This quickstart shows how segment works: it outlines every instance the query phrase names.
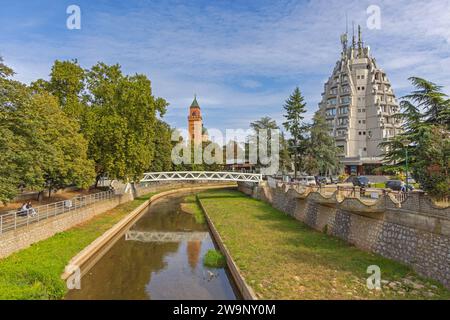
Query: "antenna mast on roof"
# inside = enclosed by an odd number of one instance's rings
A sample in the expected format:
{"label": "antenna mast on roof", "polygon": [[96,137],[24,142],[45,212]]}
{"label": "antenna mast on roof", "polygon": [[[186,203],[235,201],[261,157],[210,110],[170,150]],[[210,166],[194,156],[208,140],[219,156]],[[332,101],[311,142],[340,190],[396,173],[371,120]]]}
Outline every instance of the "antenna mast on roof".
{"label": "antenna mast on roof", "polygon": [[353,20],[352,23],[352,30],[353,34],[352,41],[352,46],[354,50],[356,48],[355,33],[355,25]]}

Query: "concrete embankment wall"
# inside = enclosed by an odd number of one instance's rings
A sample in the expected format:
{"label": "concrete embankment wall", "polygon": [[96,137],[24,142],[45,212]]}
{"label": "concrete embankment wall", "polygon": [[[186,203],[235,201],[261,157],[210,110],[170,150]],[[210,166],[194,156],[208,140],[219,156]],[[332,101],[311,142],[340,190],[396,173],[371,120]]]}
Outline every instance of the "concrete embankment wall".
{"label": "concrete embankment wall", "polygon": [[266,202],[283,212],[303,222],[313,228],[344,240],[357,247],[403,263],[410,266],[420,275],[437,280],[450,289],[450,208],[438,208],[424,193],[412,193],[405,202],[399,203],[389,195],[384,195],[378,200],[366,203],[357,199],[349,198],[339,201],[336,194],[324,196],[316,192],[307,192],[301,193],[285,185],[272,188],[264,184],[260,186],[251,186],[240,182],[238,189],[248,195]]}

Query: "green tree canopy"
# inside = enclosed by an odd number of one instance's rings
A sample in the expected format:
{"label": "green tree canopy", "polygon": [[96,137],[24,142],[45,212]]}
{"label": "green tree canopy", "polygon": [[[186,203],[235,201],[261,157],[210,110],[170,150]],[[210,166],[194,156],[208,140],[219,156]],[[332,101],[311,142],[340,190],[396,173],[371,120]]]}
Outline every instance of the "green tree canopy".
{"label": "green tree canopy", "polygon": [[441,87],[423,79],[414,77],[410,79],[416,90],[404,97],[400,104],[402,112],[394,116],[403,122],[404,131],[390,140],[379,145],[386,150],[384,158],[385,167],[403,172],[408,170],[431,195],[441,198],[450,196],[450,179],[449,175],[450,161],[450,141],[449,112],[450,106],[448,96],[443,93]]}
{"label": "green tree canopy", "polygon": [[304,122],[304,115],[306,112],[306,104],[299,88],[297,86],[294,91],[286,101],[284,107],[285,112],[284,116],[287,120],[282,124],[291,136],[291,145],[292,153],[294,156],[294,167],[295,177],[297,177],[297,171],[302,167],[301,158],[299,155],[303,154],[306,150],[306,139],[305,135],[308,130],[308,126]]}
{"label": "green tree canopy", "polygon": [[12,70],[2,64],[1,69],[0,86],[1,90],[0,101],[0,200],[6,202],[12,199],[17,192],[19,185],[35,190],[41,190],[69,184],[75,184],[81,187],[87,187],[92,182],[93,174],[93,163],[87,160],[87,141],[79,134],[78,123],[67,116],[62,110],[56,98],[44,91],[37,91],[7,77],[13,74]]}
{"label": "green tree canopy", "polygon": [[315,114],[313,118],[313,122],[310,128],[310,133],[306,155],[305,168],[307,172],[325,175],[335,173],[339,168],[338,150],[335,144],[335,139],[329,134],[330,128],[326,121],[323,111],[319,110]]}

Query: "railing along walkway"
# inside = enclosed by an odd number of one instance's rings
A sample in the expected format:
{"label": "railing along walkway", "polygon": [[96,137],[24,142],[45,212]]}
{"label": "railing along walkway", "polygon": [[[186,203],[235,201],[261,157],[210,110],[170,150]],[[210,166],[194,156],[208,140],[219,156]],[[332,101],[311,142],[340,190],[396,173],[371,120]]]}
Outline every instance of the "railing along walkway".
{"label": "railing along walkway", "polygon": [[115,194],[113,190],[83,196],[80,196],[67,200],[60,201],[40,206],[24,211],[20,211],[20,209],[0,215],[0,235],[29,225],[35,223],[69,212],[92,205],[101,201],[113,198]]}

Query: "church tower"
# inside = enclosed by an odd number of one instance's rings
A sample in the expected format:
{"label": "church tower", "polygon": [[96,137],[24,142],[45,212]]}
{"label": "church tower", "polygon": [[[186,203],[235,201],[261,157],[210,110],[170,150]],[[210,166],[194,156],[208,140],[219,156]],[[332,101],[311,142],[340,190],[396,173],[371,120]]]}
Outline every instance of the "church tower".
{"label": "church tower", "polygon": [[190,107],[189,112],[188,120],[189,136],[190,140],[197,144],[201,143],[203,139],[203,124],[200,107],[195,96],[193,101]]}

